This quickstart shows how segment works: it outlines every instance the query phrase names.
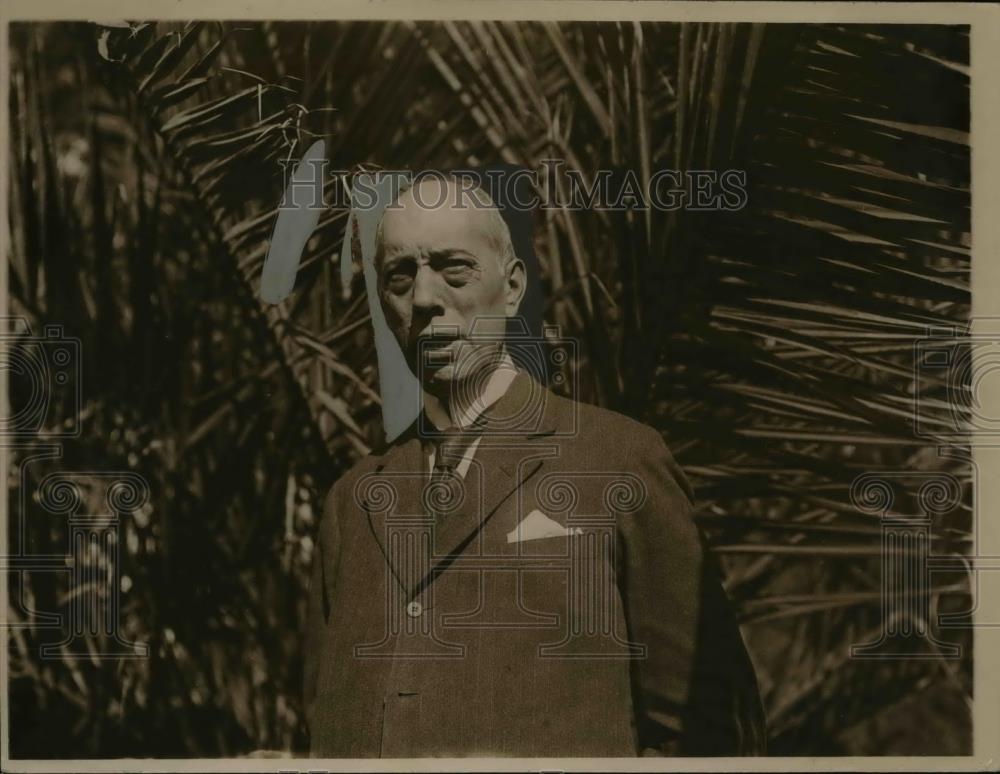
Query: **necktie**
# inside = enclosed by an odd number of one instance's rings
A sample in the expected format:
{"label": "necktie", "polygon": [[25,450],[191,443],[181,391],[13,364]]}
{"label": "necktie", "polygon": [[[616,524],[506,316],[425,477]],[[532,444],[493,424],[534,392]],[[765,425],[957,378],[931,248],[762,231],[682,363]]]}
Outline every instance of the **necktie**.
{"label": "necktie", "polygon": [[427,505],[430,512],[440,516],[457,509],[464,499],[465,492],[462,479],[457,472],[457,468],[469,446],[479,434],[475,429],[464,430],[454,427],[450,427],[429,439],[435,450],[434,464],[427,490]]}
{"label": "necktie", "polygon": [[430,439],[435,451],[435,459],[432,475],[440,472],[456,470],[465,452],[479,434],[477,430],[472,428],[465,430],[455,427],[449,427]]}

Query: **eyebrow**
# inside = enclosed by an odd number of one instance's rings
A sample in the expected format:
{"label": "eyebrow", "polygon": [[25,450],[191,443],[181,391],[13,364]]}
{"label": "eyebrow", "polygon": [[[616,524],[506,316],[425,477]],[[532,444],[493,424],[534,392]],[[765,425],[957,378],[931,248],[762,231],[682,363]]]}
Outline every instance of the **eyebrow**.
{"label": "eyebrow", "polygon": [[[439,260],[457,256],[466,256],[478,262],[479,260],[478,256],[462,248],[441,248],[436,250],[427,251],[427,255],[430,260]],[[393,268],[406,261],[410,261],[414,260],[413,254],[408,251],[401,251],[397,253],[390,253],[382,258],[382,269],[383,271]]]}

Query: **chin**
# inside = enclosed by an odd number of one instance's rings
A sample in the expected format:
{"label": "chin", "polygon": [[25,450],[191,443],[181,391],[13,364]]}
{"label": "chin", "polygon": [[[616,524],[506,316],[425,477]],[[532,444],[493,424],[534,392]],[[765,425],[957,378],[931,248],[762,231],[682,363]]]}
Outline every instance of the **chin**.
{"label": "chin", "polygon": [[449,366],[445,366],[430,374],[426,374],[423,383],[424,388],[430,393],[442,398],[447,397],[455,381],[455,376],[453,367]]}

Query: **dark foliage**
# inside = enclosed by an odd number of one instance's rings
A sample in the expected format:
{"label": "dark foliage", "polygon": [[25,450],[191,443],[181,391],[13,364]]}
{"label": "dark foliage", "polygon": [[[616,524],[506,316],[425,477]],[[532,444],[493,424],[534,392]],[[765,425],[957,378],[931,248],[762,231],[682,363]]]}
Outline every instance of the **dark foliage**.
{"label": "dark foliage", "polygon": [[[931,330],[965,325],[970,307],[968,28],[817,25],[456,23],[136,24],[115,28],[70,23],[11,25],[10,284],[15,309],[37,332],[53,322],[81,341],[81,407],[53,403],[44,429],[18,449],[11,484],[11,535],[23,533],[31,554],[66,554],[66,529],[33,495],[50,471],[133,471],[149,482],[150,503],[121,516],[122,627],[129,638],[151,646],[148,660],[38,659],[39,646],[60,639],[25,611],[66,610],[68,585],[53,572],[19,572],[12,582],[12,754],[16,757],[156,755],[211,756],[301,748],[299,631],[316,517],[326,487],[381,435],[374,357],[360,271],[346,299],[338,287],[344,209],[328,209],[307,247],[294,294],[277,307],[260,305],[255,294],[283,183],[279,161],[298,157],[316,136],[326,138],[330,169],[465,167],[500,161],[534,168],[554,157],[592,178],[597,169],[745,169],[749,204],[739,212],[539,211],[535,230],[548,320],[578,341],[579,358],[565,367],[581,398],[629,413],[659,428],[696,485],[702,522],[724,566],[764,688],[775,753],[965,752],[970,746],[971,643],[964,634],[948,636],[966,647],[962,660],[852,661],[849,648],[880,632],[880,524],[851,500],[851,482],[866,471],[940,471],[956,476],[964,490],[959,510],[934,524],[934,553],[961,557],[969,549],[973,479],[968,457],[937,455],[938,443],[954,443],[950,386],[914,368],[914,345]],[[930,609],[962,611],[969,603],[965,578],[934,574]],[[58,458],[44,456],[53,428],[69,419],[83,429]],[[940,410],[931,420],[940,437],[914,432],[914,394]],[[898,705],[935,728],[938,745],[892,713]],[[913,484],[894,506],[903,515],[919,511]]]}

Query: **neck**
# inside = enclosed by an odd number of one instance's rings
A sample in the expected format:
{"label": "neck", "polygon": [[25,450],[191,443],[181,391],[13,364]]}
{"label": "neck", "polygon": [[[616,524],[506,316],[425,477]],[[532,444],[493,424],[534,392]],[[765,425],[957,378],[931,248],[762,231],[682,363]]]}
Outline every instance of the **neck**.
{"label": "neck", "polygon": [[424,396],[424,408],[428,418],[442,429],[447,426],[463,428],[472,424],[482,413],[505,393],[516,375],[515,365],[506,352],[502,352],[495,362],[490,365],[488,376],[477,375],[476,381],[484,386],[479,392],[463,389],[451,389],[446,397],[439,397],[425,391]]}

